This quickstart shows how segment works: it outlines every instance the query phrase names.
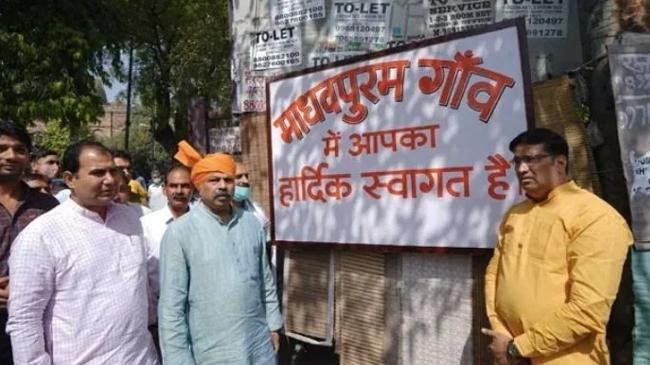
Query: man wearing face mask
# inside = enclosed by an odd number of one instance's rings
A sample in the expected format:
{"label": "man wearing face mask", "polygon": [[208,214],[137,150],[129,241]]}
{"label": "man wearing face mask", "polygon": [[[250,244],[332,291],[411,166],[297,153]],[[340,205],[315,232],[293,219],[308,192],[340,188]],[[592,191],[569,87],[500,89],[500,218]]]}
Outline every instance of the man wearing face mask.
{"label": "man wearing face mask", "polygon": [[160,171],[156,168],[154,168],[151,173],[152,182],[148,187],[149,206],[154,212],[163,208],[167,205],[167,198],[164,192],[163,180]]}
{"label": "man wearing face mask", "polygon": [[[270,221],[268,217],[261,206],[252,200],[251,195],[251,189],[249,179],[249,171],[243,163],[237,161],[236,165],[235,186],[232,203],[235,207],[248,211],[254,214],[264,228],[267,243],[271,241],[270,232]],[[270,246],[268,249],[270,253],[270,259],[272,268],[274,272],[277,264],[277,255],[275,246]]]}
{"label": "man wearing face mask", "polygon": [[249,179],[249,171],[243,163],[237,161],[236,165],[235,184],[235,188],[232,202],[235,207],[251,212],[256,216],[264,228],[267,242],[270,241],[270,221],[263,208],[251,199],[251,189]]}

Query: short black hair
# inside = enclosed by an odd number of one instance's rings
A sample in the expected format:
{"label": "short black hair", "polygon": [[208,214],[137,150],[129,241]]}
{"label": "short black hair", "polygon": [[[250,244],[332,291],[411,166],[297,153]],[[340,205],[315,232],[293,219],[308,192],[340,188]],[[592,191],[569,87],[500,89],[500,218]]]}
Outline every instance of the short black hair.
{"label": "short black hair", "polygon": [[566,156],[568,159],[569,153],[569,148],[567,142],[564,137],[557,133],[545,128],[535,128],[521,133],[512,140],[509,145],[509,151],[514,152],[516,147],[523,144],[530,145],[537,145],[542,144],[544,152],[553,156]]}
{"label": "short black hair", "polygon": [[125,150],[113,150],[112,153],[113,158],[120,158],[128,160],[130,162],[132,162],[132,158],[129,152]]}
{"label": "short black hair", "polygon": [[164,179],[164,184],[166,184],[169,176],[171,173],[177,170],[181,170],[185,171],[189,174],[191,175],[191,169],[179,163],[176,163],[166,171]]}
{"label": "short black hair", "polygon": [[86,139],[74,143],[67,148],[64,153],[62,162],[63,170],[75,174],[77,173],[80,167],[80,163],[79,159],[82,152],[86,149],[94,149],[108,154],[112,156],[112,152],[106,147],[101,143],[91,139]]}
{"label": "short black hair", "polygon": [[17,124],[10,120],[0,119],[0,136],[5,135],[20,141],[30,152],[32,148],[32,142],[30,137],[28,133],[25,128]]}
{"label": "short black hair", "polygon": [[38,147],[34,147],[34,149],[31,154],[30,159],[31,162],[39,161],[38,160],[47,156],[53,155],[58,156],[58,153],[50,149],[47,149]]}

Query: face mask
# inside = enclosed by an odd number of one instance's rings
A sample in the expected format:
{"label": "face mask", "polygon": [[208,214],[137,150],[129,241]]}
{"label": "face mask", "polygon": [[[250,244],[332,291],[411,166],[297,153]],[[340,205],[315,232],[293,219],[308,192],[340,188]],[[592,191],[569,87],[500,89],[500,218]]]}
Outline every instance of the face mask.
{"label": "face mask", "polygon": [[249,199],[250,197],[251,188],[250,187],[238,186],[236,184],[234,191],[233,199],[238,202],[240,202]]}
{"label": "face mask", "polygon": [[153,183],[158,184],[160,184],[162,182],[162,178],[156,177],[158,178],[154,178],[152,179]]}

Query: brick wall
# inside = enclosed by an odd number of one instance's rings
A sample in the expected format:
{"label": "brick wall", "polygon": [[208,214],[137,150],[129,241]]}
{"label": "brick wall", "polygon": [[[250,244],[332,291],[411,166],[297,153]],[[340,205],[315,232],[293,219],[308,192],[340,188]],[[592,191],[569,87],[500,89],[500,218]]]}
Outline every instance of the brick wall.
{"label": "brick wall", "polygon": [[243,163],[248,167],[250,175],[249,177],[252,190],[252,195],[254,200],[263,206],[266,212],[270,212],[270,200],[268,183],[269,179],[266,116],[265,114],[245,114],[240,117],[240,125],[242,156]]}

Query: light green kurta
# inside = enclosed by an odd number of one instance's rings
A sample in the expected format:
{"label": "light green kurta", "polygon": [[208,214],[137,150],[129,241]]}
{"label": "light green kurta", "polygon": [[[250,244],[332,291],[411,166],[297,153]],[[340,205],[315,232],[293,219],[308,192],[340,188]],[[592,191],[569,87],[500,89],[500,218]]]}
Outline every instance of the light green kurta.
{"label": "light green kurta", "polygon": [[275,357],[270,340],[270,332],[280,329],[282,325],[274,280],[266,255],[264,230],[256,217],[250,212],[235,209],[229,222],[224,223],[204,205],[200,205],[169,225],[161,244],[160,271],[159,331],[164,363],[176,365],[197,364],[237,364],[246,365],[275,364]]}

